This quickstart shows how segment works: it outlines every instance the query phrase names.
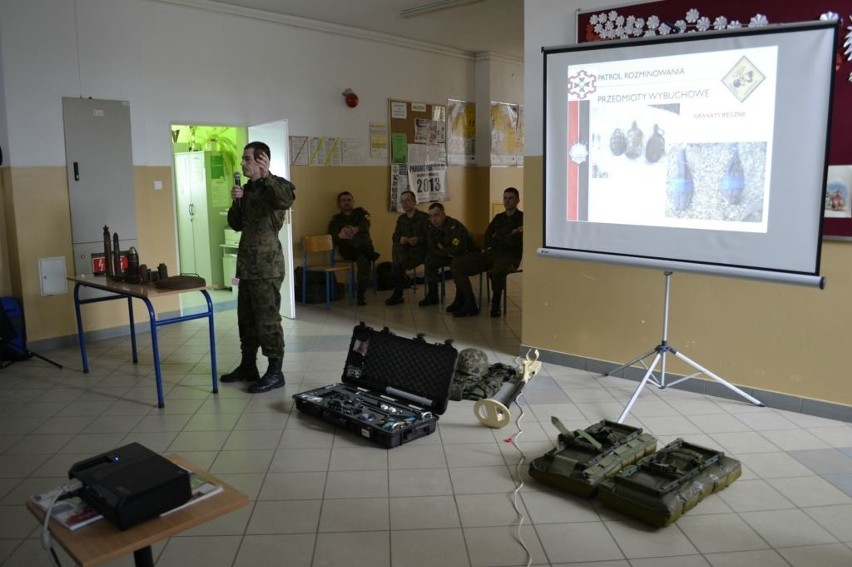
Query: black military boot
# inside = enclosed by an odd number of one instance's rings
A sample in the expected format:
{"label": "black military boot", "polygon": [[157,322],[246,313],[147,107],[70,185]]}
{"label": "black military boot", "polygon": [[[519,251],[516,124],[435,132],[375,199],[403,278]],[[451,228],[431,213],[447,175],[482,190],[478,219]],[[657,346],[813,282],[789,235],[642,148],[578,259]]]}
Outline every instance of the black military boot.
{"label": "black military boot", "polygon": [[435,305],[439,303],[439,298],[438,293],[437,286],[427,285],[427,293],[423,300],[419,301],[418,304],[420,306],[426,306]]}
{"label": "black military boot", "polygon": [[385,305],[391,306],[401,304],[404,302],[403,294],[403,290],[401,286],[395,286],[393,294],[385,300]]}
{"label": "black military boot", "polygon": [[501,312],[502,290],[499,291],[495,289],[494,291],[494,295],[491,300],[490,317],[501,317]]}
{"label": "black military boot", "polygon": [[363,249],[364,253],[371,262],[375,262],[381,255],[380,253],[376,252],[373,246],[368,246]]}
{"label": "black military boot", "polygon": [[231,372],[220,377],[219,381],[225,383],[230,383],[243,381],[250,382],[255,382],[259,380],[260,376],[256,364],[256,353],[243,352],[240,364]]}
{"label": "black military boot", "polygon": [[453,313],[453,317],[458,317],[475,316],[479,314],[479,310],[477,305],[475,296],[472,291],[464,294],[464,304]]}
{"label": "black military boot", "polygon": [[250,385],[248,389],[248,393],[261,393],[269,391],[273,389],[285,386],[285,379],[282,370],[282,365],[283,359],[279,358],[270,358],[268,361],[268,368],[266,372],[260,380]]}
{"label": "black military boot", "polygon": [[357,289],[357,295],[356,304],[359,306],[363,306],[368,305],[365,298],[365,294],[366,284],[362,283],[359,283]]}
{"label": "black military boot", "polygon": [[456,288],[456,294],[453,302],[449,305],[445,309],[447,313],[454,313],[460,309],[466,302],[464,294],[459,292],[458,288]]}

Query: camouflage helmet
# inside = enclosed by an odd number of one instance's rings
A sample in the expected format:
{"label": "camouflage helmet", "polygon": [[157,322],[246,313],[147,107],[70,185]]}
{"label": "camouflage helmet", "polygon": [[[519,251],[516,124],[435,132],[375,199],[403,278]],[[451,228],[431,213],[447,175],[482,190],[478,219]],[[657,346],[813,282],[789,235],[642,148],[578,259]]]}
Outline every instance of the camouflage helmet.
{"label": "camouflage helmet", "polygon": [[489,367],[487,356],[482,350],[474,348],[468,348],[463,350],[459,353],[456,365],[456,373],[482,377],[487,374]]}

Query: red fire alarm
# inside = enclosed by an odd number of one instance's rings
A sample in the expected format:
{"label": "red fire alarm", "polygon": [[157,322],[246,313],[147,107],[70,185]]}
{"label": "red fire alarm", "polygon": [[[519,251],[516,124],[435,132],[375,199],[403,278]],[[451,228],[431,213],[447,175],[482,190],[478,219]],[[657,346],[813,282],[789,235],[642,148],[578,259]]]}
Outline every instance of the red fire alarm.
{"label": "red fire alarm", "polygon": [[345,98],[346,105],[350,108],[354,108],[358,106],[359,102],[359,98],[351,88],[347,88],[342,94]]}

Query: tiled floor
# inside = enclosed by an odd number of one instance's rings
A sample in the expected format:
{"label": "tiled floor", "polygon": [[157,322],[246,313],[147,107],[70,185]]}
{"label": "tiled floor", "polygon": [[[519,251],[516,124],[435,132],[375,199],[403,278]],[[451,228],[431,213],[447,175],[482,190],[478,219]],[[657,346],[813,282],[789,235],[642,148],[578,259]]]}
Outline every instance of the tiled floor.
{"label": "tiled floor", "polygon": [[[452,402],[436,433],[393,450],[383,449],[294,411],[291,394],[339,380],[353,325],[360,321],[410,336],[423,331],[429,340],[455,339],[458,349],[476,346],[486,351],[491,362],[512,362],[520,346],[519,279],[513,277],[508,317],[454,319],[437,308],[418,308],[409,291],[404,305],[386,309],[384,292],[359,309],[337,302],[330,312],[318,305],[299,309],[299,321],[285,321],[287,388],[252,397],[238,385],[222,384],[219,396],[211,395],[206,329],[200,320],[161,329],[167,407],[157,410],[150,351],[144,334],[139,365],[131,364],[126,337],[89,344],[91,373],[83,375],[76,347],[38,353],[67,365],[62,371],[34,358],[0,371],[0,564],[11,567],[49,564],[38,538],[39,528],[22,505],[28,496],[62,483],[72,462],[135,440],[161,453],[180,453],[250,495],[252,505],[153,547],[157,566],[469,567],[527,565],[527,556],[517,540],[518,517],[513,506],[514,479],[522,449],[528,460],[548,451],[556,435],[549,418],[556,414],[571,430],[618,416],[636,383],[547,364],[526,390],[521,435],[513,424],[497,431],[482,427],[472,414],[472,402]],[[519,533],[530,550],[532,565],[617,567],[852,566],[852,425],[685,392],[646,388],[627,421],[656,435],[662,445],[675,438],[722,449],[743,462],[743,476],[723,492],[709,497],[672,526],[655,530],[600,506],[596,501],[556,492],[526,477],[517,502],[525,517]],[[233,304],[223,303],[215,318],[219,370],[228,371],[239,359]],[[132,565],[130,557],[113,564]],[[71,561],[60,551],[64,566]]]}

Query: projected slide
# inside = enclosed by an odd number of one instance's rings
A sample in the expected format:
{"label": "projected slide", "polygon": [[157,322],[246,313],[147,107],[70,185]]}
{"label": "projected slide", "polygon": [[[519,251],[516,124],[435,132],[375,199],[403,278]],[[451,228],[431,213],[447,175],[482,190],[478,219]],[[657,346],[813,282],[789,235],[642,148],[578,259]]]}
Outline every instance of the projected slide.
{"label": "projected slide", "polygon": [[570,65],[565,69],[567,100],[566,220],[646,226],[671,227],[763,233],[767,231],[775,105],[778,47],[769,46]]}
{"label": "projected slide", "polygon": [[836,22],[809,22],[744,29],[588,43],[544,49],[544,183],[543,240],[538,255],[575,260],[586,260],[823,286],[819,272],[827,165],[827,147],[838,27]]}

